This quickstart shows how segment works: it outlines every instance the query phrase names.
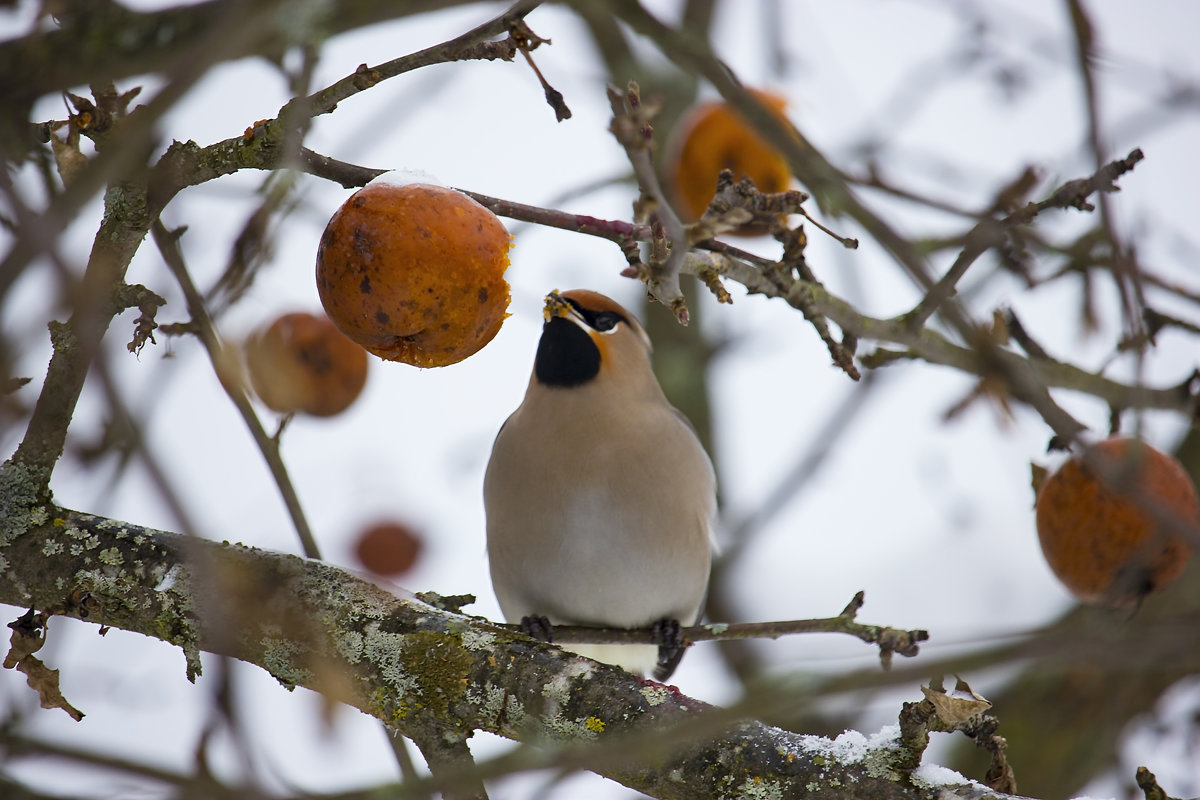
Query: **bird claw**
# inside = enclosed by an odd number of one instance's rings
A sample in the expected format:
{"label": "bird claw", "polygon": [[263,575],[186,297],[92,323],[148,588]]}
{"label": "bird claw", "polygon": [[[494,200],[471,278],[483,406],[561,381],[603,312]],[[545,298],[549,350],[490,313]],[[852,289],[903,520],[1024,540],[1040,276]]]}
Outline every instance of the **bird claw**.
{"label": "bird claw", "polygon": [[548,643],[553,643],[553,633],[551,624],[546,616],[542,615],[528,615],[522,617],[519,624],[522,633],[532,638]]}
{"label": "bird claw", "polygon": [[682,630],[679,620],[663,618],[654,622],[651,629],[652,642],[662,647],[683,647]]}
{"label": "bird claw", "polygon": [[676,669],[686,649],[687,645],[683,638],[681,624],[677,619],[664,619],[656,620],[652,627],[652,641],[658,645],[658,651],[657,662],[653,672],[655,679],[665,682]]}

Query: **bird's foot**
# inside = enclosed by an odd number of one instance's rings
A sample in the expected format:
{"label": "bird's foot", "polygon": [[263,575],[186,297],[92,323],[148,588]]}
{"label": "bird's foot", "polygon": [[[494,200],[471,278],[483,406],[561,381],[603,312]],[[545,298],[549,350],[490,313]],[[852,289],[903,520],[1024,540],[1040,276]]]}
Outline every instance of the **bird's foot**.
{"label": "bird's foot", "polygon": [[540,615],[528,615],[522,617],[519,624],[521,632],[530,637],[544,642],[553,643],[553,634],[551,624],[546,616]]}
{"label": "bird's foot", "polygon": [[655,622],[652,628],[652,638],[654,643],[658,645],[657,663],[653,671],[654,678],[661,681],[667,680],[676,669],[686,649],[687,645],[683,638],[679,620],[663,618]]}

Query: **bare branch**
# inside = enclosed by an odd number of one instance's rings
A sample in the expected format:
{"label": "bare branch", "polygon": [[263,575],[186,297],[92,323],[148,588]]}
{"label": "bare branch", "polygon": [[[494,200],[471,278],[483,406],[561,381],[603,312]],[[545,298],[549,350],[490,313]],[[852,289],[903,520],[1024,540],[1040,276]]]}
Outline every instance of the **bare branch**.
{"label": "bare branch", "polygon": [[998,246],[1012,227],[1029,224],[1039,213],[1052,208],[1062,209],[1073,208],[1088,212],[1095,208],[1087,201],[1092,194],[1118,191],[1114,180],[1132,169],[1144,157],[1141,149],[1134,149],[1125,158],[1111,162],[1098,169],[1092,176],[1067,182],[1042,201],[1028,204],[1000,220],[982,219],[964,236],[965,246],[949,269],[927,293],[918,306],[907,315],[914,326],[923,325],[954,292],[955,286],[971,265],[984,253]]}
{"label": "bare branch", "polygon": [[[70,87],[115,81],[140,75],[173,71],[178,65],[179,54],[207,44],[214,31],[234,40],[237,46],[221,50],[217,60],[231,60],[253,55],[280,54],[299,43],[295,35],[332,35],[386,20],[411,16],[460,4],[461,0],[421,0],[399,4],[378,4],[341,1],[321,4],[306,25],[281,24],[284,16],[295,13],[281,0],[255,4],[250,13],[240,0],[210,0],[151,12],[135,12],[116,2],[97,4],[97,13],[70,17],[61,29],[44,34],[35,34],[0,44],[0,74],[25,76],[23,80],[5,82],[0,104],[26,101]],[[229,37],[230,31],[253,30],[253,37]],[[525,13],[537,3],[523,3]]]}
{"label": "bare branch", "polygon": [[[671,205],[659,183],[652,156],[652,121],[658,109],[643,102],[637,84],[631,82],[625,92],[609,86],[608,94],[613,116],[609,129],[624,149],[634,171],[640,194],[634,205],[636,222],[649,224],[652,230],[650,255],[647,261],[644,279],[651,295],[669,308],[681,324],[688,324],[688,314],[686,302],[679,284],[679,275],[688,244],[688,237],[682,221]],[[652,233],[656,227],[661,229],[660,233]]]}
{"label": "bare branch", "polygon": [[218,337],[202,296],[193,283],[178,245],[178,239],[183,231],[169,232],[161,222],[156,220],[151,229],[156,244],[166,263],[183,291],[191,318],[191,327],[196,333],[204,347],[220,384],[242,417],[269,468],[283,499],[306,556],[315,559],[321,559],[320,549],[301,507],[300,500],[280,454],[278,441],[267,434],[260,422],[246,393],[236,357]]}
{"label": "bare branch", "polygon": [[[755,623],[710,623],[682,628],[680,632],[685,644],[765,638],[776,639],[783,636],[807,633],[844,633],[879,646],[881,661],[885,669],[890,668],[892,653],[912,658],[919,653],[919,643],[930,638],[925,630],[900,630],[886,626],[868,625],[857,622],[856,617],[864,601],[864,593],[860,591],[838,616],[826,618]],[[561,644],[652,644],[656,642],[654,628],[624,629],[563,625],[552,625],[548,627],[554,643]],[[521,631],[520,625],[503,625],[514,631]]]}

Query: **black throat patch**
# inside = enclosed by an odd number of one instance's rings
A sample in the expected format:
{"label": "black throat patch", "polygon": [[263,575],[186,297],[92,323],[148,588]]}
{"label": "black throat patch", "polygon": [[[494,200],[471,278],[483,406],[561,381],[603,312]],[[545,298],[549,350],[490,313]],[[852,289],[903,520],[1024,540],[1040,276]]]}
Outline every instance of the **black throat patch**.
{"label": "black throat patch", "polygon": [[544,385],[554,387],[571,387],[581,385],[595,378],[600,368],[600,352],[588,333],[569,320],[556,316],[544,325],[536,354],[534,369],[537,380]]}

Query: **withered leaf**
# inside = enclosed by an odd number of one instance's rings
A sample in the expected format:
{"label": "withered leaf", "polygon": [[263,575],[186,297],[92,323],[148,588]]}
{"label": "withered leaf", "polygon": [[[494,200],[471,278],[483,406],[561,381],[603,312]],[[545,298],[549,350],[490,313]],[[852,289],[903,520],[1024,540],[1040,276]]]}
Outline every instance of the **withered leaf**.
{"label": "withered leaf", "polygon": [[59,670],[49,668],[36,656],[28,655],[16,665],[17,670],[27,675],[27,684],[38,693],[41,706],[46,709],[61,708],[76,721],[82,720],[85,715],[67,701],[61,692],[59,682]]}
{"label": "withered leaf", "polygon": [[965,682],[960,679],[952,693],[948,693],[938,688],[921,687],[926,699],[934,706],[939,721],[949,729],[954,729],[967,723],[991,707],[991,703],[974,692]]}
{"label": "withered leaf", "polygon": [[45,641],[44,630],[45,616],[31,611],[9,625],[13,632],[10,638],[10,649],[3,662],[5,668],[16,669],[26,675],[27,683],[39,696],[41,706],[46,709],[61,708],[77,721],[83,720],[84,714],[69,703],[61,693],[59,681],[59,670],[49,668],[33,654],[41,648]]}

